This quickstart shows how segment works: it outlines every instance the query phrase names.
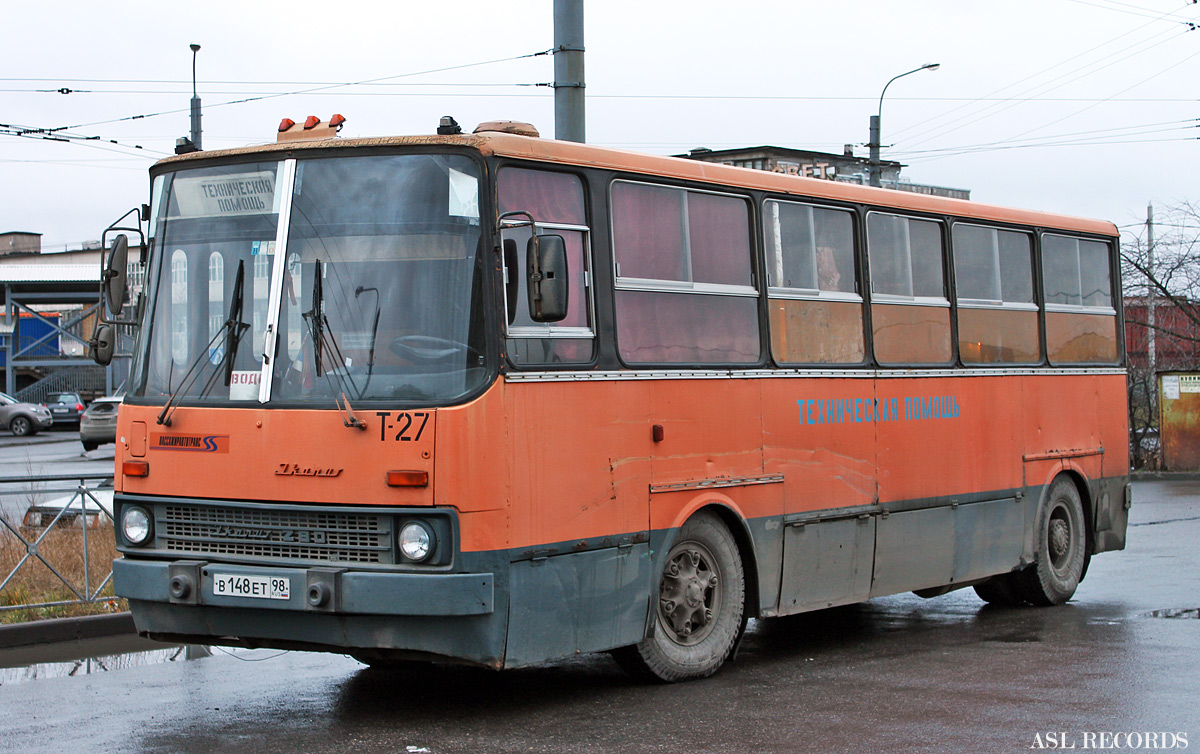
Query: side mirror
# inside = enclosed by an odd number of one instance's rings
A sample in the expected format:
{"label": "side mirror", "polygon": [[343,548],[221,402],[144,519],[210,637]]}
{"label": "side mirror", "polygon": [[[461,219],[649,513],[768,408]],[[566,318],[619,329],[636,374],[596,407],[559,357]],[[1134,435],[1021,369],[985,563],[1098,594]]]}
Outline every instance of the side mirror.
{"label": "side mirror", "polygon": [[568,310],[569,278],[565,242],[561,235],[535,235],[529,241],[527,247],[527,266],[530,318],[536,322],[558,322],[565,318]]}
{"label": "side mirror", "polygon": [[124,234],[120,234],[114,239],[103,275],[102,284],[102,290],[105,299],[104,303],[113,317],[118,317],[123,309],[126,284],[128,257],[128,237]]}
{"label": "side mirror", "polygon": [[98,324],[94,332],[93,336],[88,342],[91,357],[99,366],[107,366],[112,360],[114,351],[115,329],[111,324]]}

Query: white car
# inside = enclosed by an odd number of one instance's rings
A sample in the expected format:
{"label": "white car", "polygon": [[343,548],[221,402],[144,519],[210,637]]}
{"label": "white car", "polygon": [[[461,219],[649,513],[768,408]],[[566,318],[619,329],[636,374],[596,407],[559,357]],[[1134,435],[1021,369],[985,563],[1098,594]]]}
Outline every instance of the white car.
{"label": "white car", "polygon": [[23,526],[33,528],[42,528],[50,526],[61,513],[60,525],[82,525],[85,521],[88,528],[112,524],[114,490],[112,481],[108,480],[95,487],[89,488],[87,497],[76,492],[29,506],[23,518]]}
{"label": "white car", "polygon": [[103,444],[115,442],[118,408],[124,396],[110,396],[96,399],[84,410],[80,418],[80,438],[85,451],[91,451]]}

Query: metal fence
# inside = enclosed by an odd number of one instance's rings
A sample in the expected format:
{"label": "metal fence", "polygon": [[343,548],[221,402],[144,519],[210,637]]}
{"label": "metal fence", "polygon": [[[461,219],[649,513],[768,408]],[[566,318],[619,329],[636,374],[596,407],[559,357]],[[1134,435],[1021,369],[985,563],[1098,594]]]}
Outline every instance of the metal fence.
{"label": "metal fence", "polygon": [[111,474],[92,474],[0,477],[0,579],[0,612],[110,602],[115,603],[111,588],[113,559],[115,550],[112,516]]}

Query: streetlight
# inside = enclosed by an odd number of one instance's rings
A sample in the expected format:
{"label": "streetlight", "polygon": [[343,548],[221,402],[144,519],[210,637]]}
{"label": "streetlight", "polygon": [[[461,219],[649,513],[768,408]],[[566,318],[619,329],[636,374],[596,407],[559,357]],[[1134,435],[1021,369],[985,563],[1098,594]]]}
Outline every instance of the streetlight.
{"label": "streetlight", "polygon": [[878,113],[870,117],[870,140],[868,144],[870,152],[868,167],[869,185],[876,187],[881,186],[880,176],[881,170],[880,149],[881,145],[880,124],[883,99],[887,89],[891,83],[902,77],[924,70],[935,71],[940,67],[940,63],[928,63],[917,68],[895,76],[886,83],[881,93],[879,100]]}
{"label": "streetlight", "polygon": [[201,142],[201,103],[196,91],[196,59],[198,51],[201,49],[200,45],[194,43],[189,46],[193,53],[192,81],[193,85],[193,97],[191,100],[191,141],[197,150],[202,149]]}

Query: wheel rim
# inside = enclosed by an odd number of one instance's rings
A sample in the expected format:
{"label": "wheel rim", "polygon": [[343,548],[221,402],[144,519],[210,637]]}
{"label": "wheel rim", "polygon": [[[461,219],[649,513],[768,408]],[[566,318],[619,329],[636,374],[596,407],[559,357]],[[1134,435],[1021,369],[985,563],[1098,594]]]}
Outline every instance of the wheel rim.
{"label": "wheel rim", "polygon": [[720,575],[716,567],[716,560],[710,551],[699,542],[690,541],[676,545],[669,554],[662,580],[658,610],[660,624],[669,637],[676,643],[687,646],[698,644],[712,631],[716,623],[715,618],[719,611],[722,591]]}
{"label": "wheel rim", "polygon": [[1070,570],[1078,540],[1070,509],[1065,504],[1059,503],[1054,508],[1049,519],[1047,531],[1047,549],[1050,562],[1056,574],[1063,576]]}
{"label": "wheel rim", "polygon": [[22,436],[28,433],[29,427],[28,421],[22,418],[18,418],[12,422],[11,430],[14,435]]}

